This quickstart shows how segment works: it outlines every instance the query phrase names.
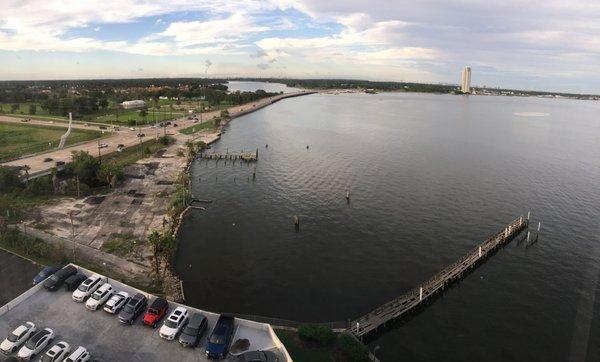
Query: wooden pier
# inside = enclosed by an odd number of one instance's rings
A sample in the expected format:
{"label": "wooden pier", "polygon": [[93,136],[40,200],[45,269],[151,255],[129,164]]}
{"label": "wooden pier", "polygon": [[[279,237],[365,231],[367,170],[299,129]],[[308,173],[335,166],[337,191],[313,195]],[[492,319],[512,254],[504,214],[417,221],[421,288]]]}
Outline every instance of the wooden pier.
{"label": "wooden pier", "polygon": [[420,306],[436,293],[441,291],[452,282],[460,278],[486,258],[494,251],[507,243],[515,236],[528,226],[529,220],[520,216],[499,232],[491,237],[481,244],[470,251],[455,263],[447,267],[421,285],[413,289],[401,296],[350,322],[347,330],[357,337],[361,337],[375,331],[387,323],[406,315]]}
{"label": "wooden pier", "polygon": [[201,153],[199,157],[203,159],[212,160],[239,160],[247,162],[254,162],[258,160],[258,150],[255,152],[228,153],[223,154],[221,153]]}

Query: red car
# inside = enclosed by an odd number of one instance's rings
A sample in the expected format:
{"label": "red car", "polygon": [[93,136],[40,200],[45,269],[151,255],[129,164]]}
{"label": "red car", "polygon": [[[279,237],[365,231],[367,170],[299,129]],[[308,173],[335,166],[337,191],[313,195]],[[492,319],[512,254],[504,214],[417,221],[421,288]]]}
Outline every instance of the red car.
{"label": "red car", "polygon": [[161,319],[161,318],[165,316],[168,310],[168,303],[165,299],[161,298],[156,298],[152,303],[146,312],[143,318],[143,323],[148,326],[155,327]]}

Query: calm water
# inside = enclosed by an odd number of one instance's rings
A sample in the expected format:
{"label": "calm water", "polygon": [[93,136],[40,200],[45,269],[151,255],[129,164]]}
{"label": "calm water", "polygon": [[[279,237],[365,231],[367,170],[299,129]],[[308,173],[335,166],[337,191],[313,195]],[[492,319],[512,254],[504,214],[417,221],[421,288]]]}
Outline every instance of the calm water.
{"label": "calm water", "polygon": [[230,81],[226,84],[229,91],[248,91],[253,92],[257,90],[261,89],[267,92],[281,92],[286,93],[295,92],[300,90],[299,88],[289,87],[287,85],[280,83],[257,82],[243,81]]}
{"label": "calm water", "polygon": [[[539,242],[528,248],[513,242],[418,315],[369,342],[369,347],[383,360],[559,361],[600,359],[600,297],[597,298],[600,268],[600,186],[600,104],[594,102],[529,98],[444,96],[423,94],[346,94],[342,95],[312,95],[285,100],[232,122],[214,149],[218,151],[260,150],[255,182],[252,178],[252,166],[196,160],[192,168],[194,193],[199,198],[215,200],[206,210],[191,213],[184,224],[176,262],[189,303],[214,311],[244,313],[306,321],[338,321],[357,317],[424,281],[517,216],[532,211],[533,221],[543,220]],[[292,215],[300,215],[300,233],[293,232]],[[545,116],[517,116],[525,112],[539,112]],[[351,191],[351,203],[345,203],[346,188]]]}

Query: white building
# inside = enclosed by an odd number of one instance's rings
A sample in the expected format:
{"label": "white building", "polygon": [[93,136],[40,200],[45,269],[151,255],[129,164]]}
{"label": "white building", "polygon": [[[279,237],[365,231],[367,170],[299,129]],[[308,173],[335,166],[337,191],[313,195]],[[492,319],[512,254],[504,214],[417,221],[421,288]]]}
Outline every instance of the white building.
{"label": "white building", "polygon": [[142,108],[146,107],[146,103],[142,100],[133,100],[131,101],[126,101],[122,102],[122,106],[125,110],[126,109]]}
{"label": "white building", "polygon": [[471,91],[470,82],[471,84],[471,68],[467,66],[465,66],[462,72],[461,89],[462,93],[470,93]]}

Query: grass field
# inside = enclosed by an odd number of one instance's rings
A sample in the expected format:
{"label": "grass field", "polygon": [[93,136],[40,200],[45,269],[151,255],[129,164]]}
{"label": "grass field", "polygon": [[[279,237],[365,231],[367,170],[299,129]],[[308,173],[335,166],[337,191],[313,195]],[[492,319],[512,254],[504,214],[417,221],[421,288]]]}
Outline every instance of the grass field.
{"label": "grass field", "polygon": [[188,127],[180,129],[179,132],[183,134],[190,135],[205,129],[213,129],[215,128],[215,124],[213,119],[212,119],[208,121],[204,121],[202,124],[198,123]]}
{"label": "grass field", "polygon": [[[62,127],[58,127],[34,125],[18,124],[0,123],[0,160],[4,160],[21,156],[48,150],[58,145],[61,136],[66,132],[66,128]],[[87,130],[73,129],[67,141],[67,145],[102,137],[102,132]]]}

